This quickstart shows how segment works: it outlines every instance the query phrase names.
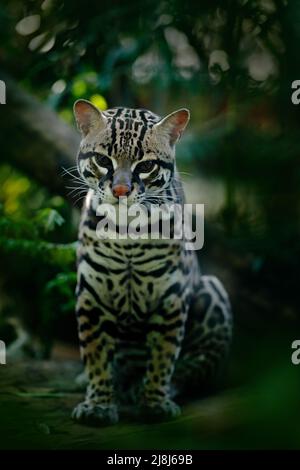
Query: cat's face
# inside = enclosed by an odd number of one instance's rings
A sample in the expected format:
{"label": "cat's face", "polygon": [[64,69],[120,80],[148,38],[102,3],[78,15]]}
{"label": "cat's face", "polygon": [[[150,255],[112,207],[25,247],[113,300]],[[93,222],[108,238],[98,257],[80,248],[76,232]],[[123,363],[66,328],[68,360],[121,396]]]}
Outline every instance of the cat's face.
{"label": "cat's face", "polygon": [[78,156],[78,170],[81,176],[90,188],[94,189],[100,198],[102,203],[116,204],[120,197],[126,196],[129,204],[150,200],[153,202],[158,201],[163,191],[169,186],[174,174],[175,166],[175,144],[188,123],[189,113],[185,108],[173,113],[162,119],[149,111],[124,108],[115,108],[102,113],[90,103],[84,100],[78,100],[74,106],[74,112],[78,127],[82,134],[82,139]]}

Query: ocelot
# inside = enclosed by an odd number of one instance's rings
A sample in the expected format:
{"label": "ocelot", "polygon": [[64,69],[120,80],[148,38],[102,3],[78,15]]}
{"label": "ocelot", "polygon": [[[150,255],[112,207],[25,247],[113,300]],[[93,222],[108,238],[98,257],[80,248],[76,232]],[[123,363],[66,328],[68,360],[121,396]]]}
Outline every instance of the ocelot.
{"label": "ocelot", "polygon": [[81,181],[89,188],[83,209],[79,233],[77,299],[77,316],[81,355],[85,366],[88,383],[85,399],[73,411],[73,418],[83,423],[102,425],[117,423],[119,417],[119,404],[127,397],[135,402],[135,408],[147,418],[166,419],[180,415],[180,408],[173,399],[176,392],[199,387],[216,374],[228,351],[232,334],[232,316],[228,296],[220,281],[215,276],[201,275],[195,251],[187,249],[183,239],[147,239],[125,240],[98,238],[96,229],[101,218],[96,209],[104,204],[116,205],[125,197],[129,208],[133,204],[151,205],[171,201],[184,202],[184,196],[175,161],[175,145],[189,121],[189,112],[183,108],[162,119],[150,111],[141,109],[115,108],[102,112],[85,100],[78,100],[73,107],[78,127],[82,135],[77,164]]}

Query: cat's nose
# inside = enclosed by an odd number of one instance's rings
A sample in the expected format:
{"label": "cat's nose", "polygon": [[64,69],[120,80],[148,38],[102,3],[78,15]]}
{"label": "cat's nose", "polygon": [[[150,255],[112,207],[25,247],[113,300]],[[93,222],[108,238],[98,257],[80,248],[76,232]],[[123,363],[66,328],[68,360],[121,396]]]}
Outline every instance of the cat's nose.
{"label": "cat's nose", "polygon": [[112,187],[112,189],[113,195],[118,198],[123,196],[128,196],[130,193],[130,188],[126,185],[122,184],[118,184]]}

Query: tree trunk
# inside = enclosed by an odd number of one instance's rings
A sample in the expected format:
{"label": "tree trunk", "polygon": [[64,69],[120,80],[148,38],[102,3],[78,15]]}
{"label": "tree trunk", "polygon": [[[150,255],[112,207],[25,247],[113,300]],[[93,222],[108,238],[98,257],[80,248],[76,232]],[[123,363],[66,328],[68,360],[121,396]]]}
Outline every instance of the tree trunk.
{"label": "tree trunk", "polygon": [[68,168],[75,165],[79,141],[79,134],[66,123],[58,117],[56,113],[41,103],[35,98],[24,90],[11,78],[4,76],[1,72],[1,79],[5,81],[7,90],[6,104],[0,106],[1,121],[0,126],[0,138],[1,160],[6,161],[24,172],[44,186],[52,193],[68,197],[67,181],[62,177],[63,167]]}

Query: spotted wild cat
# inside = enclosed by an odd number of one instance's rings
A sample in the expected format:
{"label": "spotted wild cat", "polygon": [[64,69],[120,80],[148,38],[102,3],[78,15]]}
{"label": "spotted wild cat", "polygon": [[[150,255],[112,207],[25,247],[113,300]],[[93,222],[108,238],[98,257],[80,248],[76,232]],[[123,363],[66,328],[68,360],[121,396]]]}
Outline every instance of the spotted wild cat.
{"label": "spotted wild cat", "polygon": [[183,108],[162,119],[150,111],[139,109],[116,108],[101,112],[86,100],[78,100],[73,107],[78,127],[83,135],[78,155],[78,169],[81,179],[89,188],[82,214],[79,234],[77,300],[77,315],[81,354],[89,380],[85,400],[76,406],[72,417],[81,422],[101,425],[116,423],[118,419],[118,405],[131,389],[137,391],[133,396],[136,406],[142,413],[160,419],[175,417],[180,413],[180,408],[173,400],[171,384],[178,388],[198,386],[215,374],[227,353],[231,338],[232,320],[228,296],[220,281],[214,276],[201,275],[195,252],[187,250],[184,241],[172,239],[124,240],[99,239],[95,230],[101,217],[96,213],[98,205],[106,203],[115,205],[121,197],[127,197],[128,205],[135,203],[155,204],[166,201],[185,202],[175,162],[175,145],[189,121],[189,112]]}

